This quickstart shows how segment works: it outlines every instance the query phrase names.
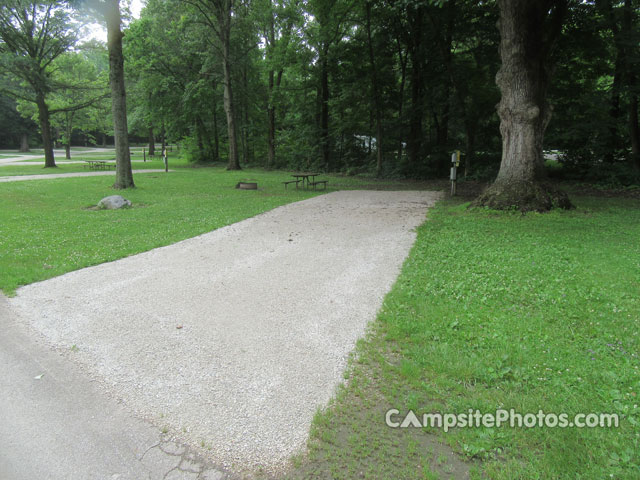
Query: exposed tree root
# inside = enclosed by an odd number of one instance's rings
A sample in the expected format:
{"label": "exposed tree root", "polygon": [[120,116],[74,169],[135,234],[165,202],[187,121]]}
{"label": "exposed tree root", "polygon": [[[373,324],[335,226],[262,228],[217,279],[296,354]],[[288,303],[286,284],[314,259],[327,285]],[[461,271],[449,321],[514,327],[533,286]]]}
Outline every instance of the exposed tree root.
{"label": "exposed tree root", "polygon": [[571,209],[575,208],[566,193],[548,184],[536,182],[495,182],[490,186],[473,202],[471,206],[479,207],[483,206],[500,210],[516,209],[525,212],[531,211],[546,212],[554,208]]}

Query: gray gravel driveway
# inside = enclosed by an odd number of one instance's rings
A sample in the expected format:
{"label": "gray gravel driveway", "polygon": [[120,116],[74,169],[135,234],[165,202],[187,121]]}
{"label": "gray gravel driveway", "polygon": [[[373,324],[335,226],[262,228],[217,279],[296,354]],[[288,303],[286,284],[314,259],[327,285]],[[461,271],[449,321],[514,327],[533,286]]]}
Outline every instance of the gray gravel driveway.
{"label": "gray gravel driveway", "polygon": [[284,206],[258,216],[176,244],[23,287],[8,303],[24,324],[29,325],[135,413],[192,446],[203,446],[215,463],[234,470],[262,468],[274,471],[282,467],[290,456],[304,448],[313,414],[328,402],[341,380],[348,356],[378,311],[416,237],[414,229],[425,220],[426,211],[440,196],[435,192],[340,191]]}

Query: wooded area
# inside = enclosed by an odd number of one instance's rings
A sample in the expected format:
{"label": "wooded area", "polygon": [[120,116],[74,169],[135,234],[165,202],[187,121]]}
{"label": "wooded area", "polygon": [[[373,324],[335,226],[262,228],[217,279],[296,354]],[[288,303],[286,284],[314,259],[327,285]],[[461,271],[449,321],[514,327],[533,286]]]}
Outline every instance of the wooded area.
{"label": "wooded area", "polygon": [[[117,93],[117,42],[120,38],[118,0],[66,1],[8,0],[0,9],[0,104],[0,148],[26,148],[27,141],[44,144],[47,166],[54,166],[53,141],[69,146],[72,142],[103,143],[116,132],[120,188],[134,185],[127,166],[126,124],[131,138],[148,139],[150,151],[156,141],[180,142],[192,162],[225,162],[231,170],[248,164],[273,168],[367,174],[387,177],[430,178],[447,176],[451,151],[463,151],[463,172],[466,179],[498,180],[476,203],[498,207],[517,204],[526,196],[534,198],[531,209],[570,205],[567,198],[541,184],[546,174],[542,149],[557,152],[564,178],[629,185],[640,182],[640,135],[638,125],[638,1],[500,0],[397,1],[323,0],[149,0],[140,17],[124,23],[122,41],[127,97]],[[80,41],[80,27],[88,21],[108,21],[110,45]],[[110,65],[112,104],[108,102]]]}

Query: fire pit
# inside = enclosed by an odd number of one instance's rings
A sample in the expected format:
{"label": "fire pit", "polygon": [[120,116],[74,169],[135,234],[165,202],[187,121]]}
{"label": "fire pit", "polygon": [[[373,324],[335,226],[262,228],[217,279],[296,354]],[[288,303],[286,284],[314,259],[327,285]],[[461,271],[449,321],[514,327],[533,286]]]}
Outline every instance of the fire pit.
{"label": "fire pit", "polygon": [[237,183],[235,188],[237,189],[250,190],[257,190],[258,186],[257,182],[250,182],[242,181]]}

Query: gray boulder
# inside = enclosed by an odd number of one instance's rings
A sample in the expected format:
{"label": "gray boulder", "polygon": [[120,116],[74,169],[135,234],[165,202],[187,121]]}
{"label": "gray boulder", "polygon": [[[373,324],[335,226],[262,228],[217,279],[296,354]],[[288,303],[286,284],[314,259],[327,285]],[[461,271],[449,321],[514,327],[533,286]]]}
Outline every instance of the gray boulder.
{"label": "gray boulder", "polygon": [[103,209],[119,209],[125,207],[129,207],[132,205],[130,201],[126,199],[119,195],[113,195],[104,198],[97,204],[98,208]]}

